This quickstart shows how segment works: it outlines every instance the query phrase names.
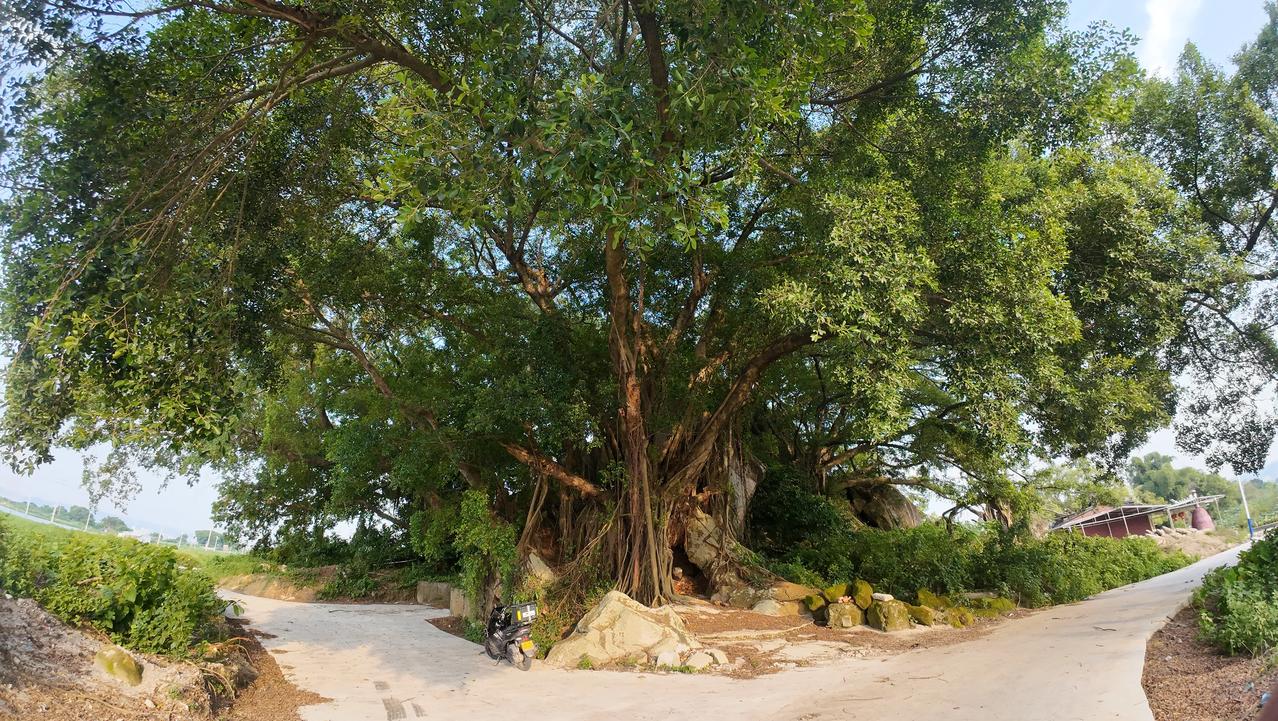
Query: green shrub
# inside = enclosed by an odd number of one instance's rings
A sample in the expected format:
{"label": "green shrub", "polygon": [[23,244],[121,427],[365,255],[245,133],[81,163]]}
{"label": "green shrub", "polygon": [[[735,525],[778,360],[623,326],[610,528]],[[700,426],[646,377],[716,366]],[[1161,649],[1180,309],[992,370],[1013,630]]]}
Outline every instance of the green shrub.
{"label": "green shrub", "polygon": [[4,522],[0,520],[0,589],[13,595],[23,597],[32,597],[52,580],[51,563],[53,557],[50,543],[45,537],[12,532]]}
{"label": "green shrub", "polygon": [[851,530],[850,522],[830,499],[807,490],[790,468],[771,468],[751,501],[747,538],[748,546],[767,556],[784,555],[798,545],[844,534]]}
{"label": "green shrub", "polygon": [[798,564],[830,582],[862,578],[870,581],[877,589],[911,599],[916,589],[923,587],[945,593],[972,589],[973,556],[980,550],[980,533],[968,528],[956,525],[952,534],[939,524],[925,524],[916,528],[891,530],[865,529],[827,537],[818,542],[802,544],[787,561]]}
{"label": "green shrub", "polygon": [[367,561],[358,558],[350,562],[339,566],[334,577],[317,592],[317,597],[323,600],[338,598],[346,598],[357,599],[369,596],[377,589],[377,582],[371,575],[372,569]]}
{"label": "green shrub", "polygon": [[1199,613],[1200,632],[1203,638],[1229,654],[1248,653],[1258,655],[1278,646],[1278,541],[1265,538],[1240,555],[1238,564],[1231,568],[1220,568],[1208,573],[1201,588],[1195,593],[1194,604]]}
{"label": "green shrub", "polygon": [[226,604],[215,595],[212,581],[202,573],[179,566],[177,554],[170,548],[143,544],[127,539],[77,537],[59,548],[53,568],[53,582],[36,593],[36,599],[51,612],[69,623],[90,625],[107,633],[118,643],[143,652],[182,654],[193,644],[213,633],[213,621]]}
{"label": "green shrub", "polygon": [[488,499],[482,492],[471,490],[463,495],[456,533],[455,545],[461,555],[461,585],[476,612],[485,606],[485,595],[493,582],[500,581],[505,589],[513,588],[518,562],[516,530],[508,523],[496,517],[490,512]]}
{"label": "green shrub", "polygon": [[772,559],[764,558],[763,563],[766,569],[788,581],[813,588],[822,588],[828,585],[827,580],[816,572],[795,561],[780,561]]}
{"label": "green shrub", "polygon": [[1167,553],[1148,538],[1115,539],[1054,533],[1040,539],[990,526],[955,526],[950,530],[940,524],[928,523],[912,529],[848,531],[798,543],[785,558],[768,560],[767,567],[792,580],[805,573],[833,582],[862,578],[871,582],[877,589],[910,600],[920,587],[943,595],[975,590],[994,590],[1028,607],[1077,601],[1108,589],[1156,576],[1187,565],[1192,559],[1179,552]]}
{"label": "green shrub", "polygon": [[33,598],[53,614],[72,625],[88,625],[107,633],[115,642],[138,651],[176,655],[184,654],[194,643],[217,636],[215,621],[226,604],[215,595],[213,583],[204,573],[181,566],[178,554],[171,548],[142,544],[134,540],[73,534],[58,538],[32,533],[13,533],[7,529],[0,534],[0,588],[15,595]]}

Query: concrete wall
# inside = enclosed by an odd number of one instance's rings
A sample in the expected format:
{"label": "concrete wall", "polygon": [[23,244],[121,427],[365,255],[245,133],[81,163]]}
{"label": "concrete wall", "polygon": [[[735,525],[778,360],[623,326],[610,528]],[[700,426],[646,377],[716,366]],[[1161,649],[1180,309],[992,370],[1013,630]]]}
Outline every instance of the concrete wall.
{"label": "concrete wall", "polygon": [[421,581],[417,583],[416,598],[417,603],[442,608],[448,608],[450,604],[450,585],[445,582],[437,582]]}

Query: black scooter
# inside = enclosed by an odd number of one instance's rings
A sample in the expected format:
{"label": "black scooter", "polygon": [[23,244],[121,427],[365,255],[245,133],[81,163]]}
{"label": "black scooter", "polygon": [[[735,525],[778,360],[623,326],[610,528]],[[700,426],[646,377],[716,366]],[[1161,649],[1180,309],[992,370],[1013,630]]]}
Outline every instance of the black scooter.
{"label": "black scooter", "polygon": [[487,625],[487,633],[484,646],[487,655],[499,662],[506,658],[513,665],[522,670],[529,670],[537,651],[535,643],[530,639],[531,625],[537,614],[536,604],[531,602],[507,606],[496,605],[492,610]]}

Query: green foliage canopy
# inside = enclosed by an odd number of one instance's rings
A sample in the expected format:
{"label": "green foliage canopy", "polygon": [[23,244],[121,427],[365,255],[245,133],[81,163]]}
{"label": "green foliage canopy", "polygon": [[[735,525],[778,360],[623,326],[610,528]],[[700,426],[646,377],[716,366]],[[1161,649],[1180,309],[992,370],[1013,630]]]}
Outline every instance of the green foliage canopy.
{"label": "green foliage canopy", "polygon": [[169,6],[90,0],[85,5],[19,4],[0,56],[10,84],[3,173],[16,192],[3,206],[5,289],[2,324],[12,350],[1,433],[15,464],[41,463],[55,445],[115,444],[114,469],[138,462],[190,473],[211,462],[228,475],[219,512],[238,534],[319,542],[338,519],[376,519],[445,556],[433,525],[480,497],[529,544],[539,527],[560,551],[598,550],[620,587],[648,602],[670,596],[670,544],[690,506],[728,495],[724,462],[739,446],[825,481],[913,483],[973,507],[1005,496],[1006,470],[1033,455],[1124,454],[1174,409],[1187,296],[1219,298],[1239,268],[1179,185],[1166,183],[1139,123],[1126,144],[1107,142],[1140,108],[1153,134],[1164,132],[1121,32],[1063,30],[1064,4],[1048,0],[816,0],[794,3],[484,1],[446,4],[394,2],[289,4],[268,0]]}

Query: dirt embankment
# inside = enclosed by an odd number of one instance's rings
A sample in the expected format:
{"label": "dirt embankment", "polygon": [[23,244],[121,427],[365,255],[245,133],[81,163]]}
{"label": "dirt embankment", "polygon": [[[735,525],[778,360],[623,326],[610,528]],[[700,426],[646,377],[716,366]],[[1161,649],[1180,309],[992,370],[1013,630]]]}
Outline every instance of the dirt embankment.
{"label": "dirt embankment", "polygon": [[1206,558],[1217,554],[1234,546],[1237,542],[1211,532],[1193,532],[1189,533],[1170,533],[1166,535],[1156,535],[1152,538],[1165,550],[1179,550],[1193,557],[1200,558]]}
{"label": "dirt embankment", "polygon": [[320,586],[297,583],[285,577],[267,573],[255,573],[228,577],[217,580],[220,587],[233,592],[285,601],[315,602]]}
{"label": "dirt embankment", "polygon": [[[232,626],[232,635],[241,636],[225,645],[229,656],[222,662],[187,663],[139,653],[130,654],[142,669],[141,682],[134,687],[105,673],[94,664],[94,656],[109,640],[69,627],[28,599],[8,599],[0,594],[0,719],[40,719],[46,721],[114,720],[119,721],[193,721],[217,718],[239,721],[298,720],[297,706],[324,701],[321,697],[301,692],[287,682],[269,654],[239,626]],[[226,682],[232,677],[250,685],[235,694]]]}
{"label": "dirt embankment", "polygon": [[278,600],[301,602],[347,603],[415,603],[415,589],[400,587],[393,571],[375,571],[369,576],[375,586],[370,592],[357,598],[340,594],[325,596],[324,590],[336,579],[339,567],[332,565],[307,568],[289,573],[271,571],[223,577],[217,580],[218,586],[231,592]]}
{"label": "dirt embankment", "polygon": [[1260,696],[1278,680],[1278,669],[1265,659],[1246,656],[1227,657],[1198,638],[1198,619],[1192,605],[1179,612],[1148,642],[1142,683],[1156,721],[1249,721],[1257,716]]}

